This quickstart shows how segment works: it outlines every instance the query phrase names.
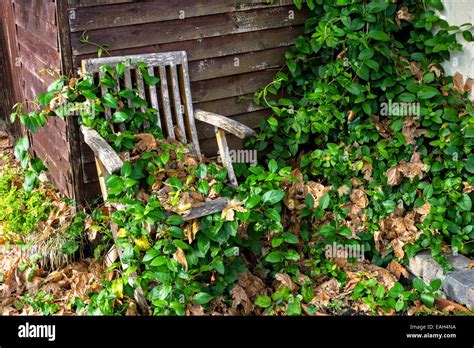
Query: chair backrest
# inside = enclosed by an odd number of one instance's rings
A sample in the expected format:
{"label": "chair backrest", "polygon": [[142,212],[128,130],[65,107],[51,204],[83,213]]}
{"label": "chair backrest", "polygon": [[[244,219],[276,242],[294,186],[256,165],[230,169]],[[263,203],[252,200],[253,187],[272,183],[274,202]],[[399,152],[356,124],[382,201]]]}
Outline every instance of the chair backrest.
{"label": "chair backrest", "polygon": [[[140,97],[148,102],[151,107],[157,110],[157,121],[162,130],[165,137],[169,137],[193,144],[196,152],[200,158],[200,150],[193,111],[187,60],[187,55],[185,51],[170,52],[114,57],[98,58],[83,60],[82,65],[83,73],[96,76],[100,79],[104,72],[99,68],[103,65],[107,65],[114,69],[120,61],[126,65],[122,79],[118,80],[118,85],[113,89],[117,91],[124,89],[137,89]],[[146,64],[149,75],[159,77],[160,81],[155,85],[146,85],[137,66],[138,61]],[[101,85],[101,95],[105,95],[109,90],[106,86]],[[111,110],[106,107],[106,117],[111,117]],[[175,132],[179,131],[179,137]]]}

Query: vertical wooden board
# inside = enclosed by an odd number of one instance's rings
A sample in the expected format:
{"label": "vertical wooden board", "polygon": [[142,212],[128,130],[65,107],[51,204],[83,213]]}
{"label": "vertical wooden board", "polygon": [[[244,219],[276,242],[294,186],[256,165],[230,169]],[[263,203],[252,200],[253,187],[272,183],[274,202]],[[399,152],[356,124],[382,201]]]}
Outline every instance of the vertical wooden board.
{"label": "vertical wooden board", "polygon": [[36,79],[46,86],[52,83],[56,79],[45,71],[47,69],[56,70],[54,69],[59,69],[59,66],[50,66],[39,59],[34,52],[33,52],[26,46],[19,42],[18,48],[19,56],[21,64],[23,69],[27,69],[32,75]]}
{"label": "vertical wooden board", "polygon": [[[163,107],[164,114],[166,127],[166,136],[170,136],[171,138],[175,138],[174,130],[173,127],[174,127],[171,113],[169,93],[168,92],[168,88],[166,70],[165,66],[160,66],[159,69],[160,78],[161,92],[161,103]],[[163,130],[163,131],[165,135],[165,130]]]}
{"label": "vertical wooden board", "polygon": [[[111,108],[107,106],[104,106],[105,111],[105,115],[108,120],[111,120],[112,117]],[[104,97],[108,91],[108,88],[102,84],[100,84],[101,96]],[[105,75],[104,71],[99,71],[99,78],[102,79]]]}
{"label": "vertical wooden board", "polygon": [[57,68],[61,68],[61,59],[60,54],[57,49],[53,48],[48,45],[44,45],[41,41],[36,39],[36,37],[20,26],[16,26],[16,30],[17,34],[15,40],[14,38],[15,43],[19,43],[28,48],[35,53],[35,57],[42,61],[46,66]]}
{"label": "vertical wooden board", "polygon": [[[156,85],[149,85],[148,88],[149,88],[151,103],[152,108],[156,109],[157,120],[157,124],[161,129],[161,124],[159,108],[157,93]],[[148,72],[150,76],[155,76],[154,69],[153,67],[148,67]]]}
{"label": "vertical wooden board", "polygon": [[[131,76],[131,72],[130,67],[126,67],[124,71],[124,78],[125,88],[130,90],[133,89],[132,79]],[[128,107],[132,107],[132,103],[130,99],[127,100]]]}
{"label": "vertical wooden board", "polygon": [[[139,97],[145,100],[146,98],[145,90],[145,86],[144,82],[143,77],[139,69],[136,69],[136,80]],[[145,107],[143,106],[141,106],[141,111],[143,112],[145,111]]]}
{"label": "vertical wooden board", "polygon": [[15,23],[25,29],[28,33],[28,34],[33,36],[45,45],[49,46],[55,49],[59,49],[57,36],[58,30],[56,26],[43,20],[35,15],[31,13],[25,8],[19,6],[15,8]]}
{"label": "vertical wooden board", "polygon": [[174,111],[176,123],[179,128],[180,132],[180,140],[178,136],[178,141],[187,142],[186,130],[185,130],[182,111],[183,111],[180,98],[181,98],[178,81],[177,70],[176,65],[170,65],[170,75],[171,79],[170,79],[173,98],[174,104]]}
{"label": "vertical wooden board", "polygon": [[14,0],[15,6],[17,8],[22,8],[28,10],[31,14],[36,16],[40,18],[40,19],[53,25],[56,25],[55,8],[55,3],[52,1],[46,0],[48,1],[28,0]]}
{"label": "vertical wooden board", "polygon": [[191,89],[189,79],[189,73],[188,66],[186,62],[185,62],[179,66],[180,81],[182,88],[182,98],[185,104],[185,109],[186,127],[188,131],[188,135],[192,144],[194,145],[194,148],[198,157],[201,157],[201,153],[200,148],[198,134],[196,128],[191,93]]}
{"label": "vertical wooden board", "polygon": [[222,163],[227,170],[230,183],[234,188],[237,188],[238,184],[233,168],[232,161],[229,153],[229,149],[226,138],[225,131],[221,129],[217,129],[215,134],[220,155],[222,159]]}

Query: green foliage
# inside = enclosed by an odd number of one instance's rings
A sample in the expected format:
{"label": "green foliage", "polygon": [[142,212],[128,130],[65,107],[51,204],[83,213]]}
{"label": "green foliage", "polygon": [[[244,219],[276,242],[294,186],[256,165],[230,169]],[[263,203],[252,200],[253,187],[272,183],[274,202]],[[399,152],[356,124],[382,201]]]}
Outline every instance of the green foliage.
{"label": "green foliage", "polygon": [[[361,1],[330,0],[307,2],[312,15],[306,22],[304,35],[297,38],[294,49],[286,53],[288,72],[279,72],[272,83],[256,95],[256,103],[264,103],[272,108],[274,116],[260,123],[261,132],[253,143],[256,149],[268,151],[268,157],[280,165],[302,153],[300,166],[307,179],[331,184],[335,189],[346,186],[353,190],[353,180],[357,178],[368,197],[368,205],[364,212],[369,220],[363,225],[366,247],[376,262],[383,259],[371,236],[380,229],[377,223],[394,212],[397,204],[401,204],[405,212],[411,211],[428,202],[431,208],[425,219],[417,224],[422,233],[416,243],[410,243],[405,246],[405,253],[411,256],[419,250],[429,248],[434,256],[447,268],[447,264],[441,255],[443,246],[448,243],[453,251],[467,254],[472,253],[474,242],[472,193],[462,191],[464,186],[473,184],[473,138],[474,110],[462,83],[444,74],[441,63],[450,58],[450,52],[463,49],[456,39],[456,33],[463,32],[466,39],[471,39],[471,25],[451,26],[421,1],[390,2],[381,0]],[[415,155],[419,156],[422,170],[394,181],[389,175],[389,170],[409,161]],[[412,110],[405,115],[398,112],[383,113],[384,103],[412,103],[419,108],[419,114]],[[329,192],[330,203],[328,207],[334,214],[347,200],[347,195],[338,196],[335,191]],[[425,4],[438,10],[442,9],[442,2],[429,0]],[[272,253],[269,258],[278,262],[278,254]],[[406,14],[401,18],[396,12],[400,10]],[[431,31],[435,25],[439,30]],[[298,7],[303,5],[295,1]]]}
{"label": "green foliage", "polygon": [[[90,296],[87,314],[123,314],[128,310],[127,298],[133,298],[134,288],[141,287],[155,315],[184,315],[191,304],[211,308],[218,298],[228,306],[239,273],[250,267],[269,284],[278,279],[283,284],[250,299],[263,313],[291,315],[312,314],[320,309],[312,303],[319,281],[332,278],[342,287],[347,285],[348,273],[325,253],[326,247],[334,244],[364,248],[365,254],[376,265],[385,266],[393,257],[403,258],[429,248],[438,261],[446,263],[442,256],[443,248],[449,243],[452,250],[467,254],[472,252],[474,233],[472,226],[472,193],[462,189],[473,185],[474,159],[473,155],[474,111],[467,92],[458,80],[445,76],[440,64],[463,47],[455,40],[458,32],[471,42],[471,25],[451,26],[437,16],[433,9],[443,9],[439,0],[391,2],[383,0],[309,0],[305,2],[295,0],[296,8],[307,6],[312,14],[305,24],[305,33],[296,39],[294,48],[286,54],[287,72],[281,71],[269,85],[256,95],[256,101],[272,108],[274,116],[260,122],[261,133],[249,143],[260,151],[267,151],[267,164],[238,168],[241,183],[236,192],[226,185],[226,171],[201,163],[182,178],[172,177],[165,183],[172,197],[171,206],[176,207],[182,194],[192,192],[191,187],[196,182],[197,192],[206,195],[210,191],[209,174],[217,183],[212,186],[216,193],[244,203],[241,208],[203,218],[197,226],[186,224],[179,215],[168,216],[159,198],[139,199],[139,194],[150,189],[172,158],[184,162],[184,146],[160,148],[160,153],[144,152],[132,162],[126,162],[120,172],[106,178],[110,201],[122,203],[124,210],[114,212],[110,218],[119,227],[117,243],[123,249],[122,258],[130,267],[118,278],[103,282],[103,290]],[[143,126],[157,138],[162,138],[161,130],[156,126],[156,110],[150,108],[135,88],[115,92],[117,80],[123,79],[125,65],[103,66],[99,85],[88,75],[75,80],[60,76],[35,102],[36,110],[27,114],[20,105],[11,118],[18,117],[34,133],[48,116],[64,117],[79,112],[81,123],[98,131],[118,151],[131,151],[139,140],[133,135]],[[398,282],[389,289],[374,279],[362,278],[352,291],[352,302],[366,304],[372,312],[406,312],[408,306],[419,299],[429,307],[439,295],[438,281],[428,285],[415,281],[413,289],[406,289]],[[382,249],[373,236],[383,231],[381,220],[405,217],[410,212],[417,215],[412,224],[421,235],[405,243],[402,252],[387,242]],[[405,115],[385,108],[392,103],[414,103],[416,108]],[[308,181],[320,184],[326,191],[321,195],[300,192]],[[24,139],[16,151],[20,160],[29,168],[28,146]],[[158,78],[149,75],[145,65],[137,65],[147,85],[159,83]],[[334,300],[328,307],[339,311],[347,304]],[[70,243],[63,246],[64,252],[73,252],[77,245]],[[135,283],[129,285],[129,275],[139,270]],[[111,126],[118,125],[128,130],[114,133]],[[108,87],[110,91],[100,98],[100,86]],[[356,205],[363,214],[359,215],[347,207]],[[111,110],[112,120],[104,118],[106,108]],[[423,214],[415,212],[427,205],[429,209]],[[75,300],[78,311],[86,305]],[[300,178],[291,168],[300,168]]]}
{"label": "green foliage", "polygon": [[15,167],[8,165],[4,165],[0,174],[0,222],[2,226],[2,231],[14,241],[20,236],[26,236],[36,231],[39,222],[46,220],[53,207],[51,200],[40,190],[35,190],[28,192],[21,188],[25,186],[23,179],[25,182],[29,179],[23,177],[24,171]]}
{"label": "green foliage", "polygon": [[26,294],[22,300],[17,303],[17,308],[22,308],[25,306],[29,306],[36,312],[40,312],[46,316],[55,314],[59,309],[59,305],[56,303],[54,303],[54,297],[50,294],[46,294],[45,291],[40,291],[33,296]]}

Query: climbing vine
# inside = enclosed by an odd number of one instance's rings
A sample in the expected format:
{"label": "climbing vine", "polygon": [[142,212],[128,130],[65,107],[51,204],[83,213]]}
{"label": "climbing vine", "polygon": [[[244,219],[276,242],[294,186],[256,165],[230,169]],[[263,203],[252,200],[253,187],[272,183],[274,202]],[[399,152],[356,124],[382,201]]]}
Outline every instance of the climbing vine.
{"label": "climbing vine", "polygon": [[[280,72],[271,84],[257,95],[257,101],[273,108],[274,116],[261,123],[261,131],[255,145],[260,150],[264,150],[280,164],[296,156],[295,166],[299,167],[305,177],[331,186],[329,209],[335,214],[335,221],[319,228],[328,243],[335,239],[344,242],[345,237],[338,236],[337,224],[350,225],[349,238],[359,240],[372,255],[376,264],[383,265],[393,257],[403,260],[406,254],[410,256],[423,249],[428,249],[443,263],[442,253],[450,249],[454,252],[470,254],[474,247],[473,213],[472,209],[474,160],[473,150],[474,112],[470,97],[472,80],[464,81],[462,75],[446,76],[442,64],[448,61],[452,52],[463,49],[456,37],[460,32],[466,41],[472,41],[471,24],[451,26],[433,11],[444,9],[441,1],[330,0],[305,2],[312,16],[305,23],[305,34],[297,38],[294,49],[286,53],[288,73]],[[346,209],[353,204],[364,211]],[[299,0],[294,2],[299,8],[303,6]]]}
{"label": "climbing vine", "polygon": [[[226,170],[215,163],[195,157],[188,146],[164,138],[156,122],[156,111],[140,96],[136,87],[115,92],[114,88],[123,76],[125,65],[103,66],[103,76],[98,83],[91,76],[60,77],[34,102],[35,110],[26,114],[27,104],[18,104],[12,118],[18,117],[33,132],[45,124],[47,116],[79,115],[81,123],[98,131],[118,153],[128,152],[131,156],[120,172],[106,177],[110,201],[125,207],[102,219],[117,224],[117,245],[123,249],[122,258],[130,267],[113,280],[104,279],[103,290],[90,296],[87,302],[88,314],[125,314],[130,308],[135,289],[140,286],[154,314],[280,314],[289,315],[356,312],[389,314],[431,310],[440,294],[440,281],[425,284],[417,279],[413,288],[400,283],[409,276],[403,265],[414,253],[427,249],[447,268],[443,252],[472,253],[474,236],[472,220],[474,109],[469,97],[472,82],[459,75],[447,77],[441,64],[449,60],[451,52],[463,49],[455,34],[472,41],[471,25],[451,26],[434,12],[443,8],[440,0],[308,0],[304,3],[294,0],[297,7],[311,12],[302,35],[297,38],[293,49],[286,53],[286,67],[255,98],[273,110],[273,116],[260,122],[261,131],[249,145],[267,154],[266,163],[251,167],[236,165],[240,186],[236,191],[226,181]],[[231,199],[223,212],[187,223],[181,217],[193,204],[219,195]],[[29,173],[25,187],[30,190],[36,185],[36,174],[43,169],[42,162],[29,156],[27,137],[18,142],[15,153]],[[147,85],[160,82],[141,64],[137,65]],[[108,87],[109,92],[100,97],[100,86]],[[139,273],[132,284],[128,281],[133,272]],[[111,118],[104,117],[107,108],[111,110]],[[85,303],[77,299],[77,307],[83,308]]]}

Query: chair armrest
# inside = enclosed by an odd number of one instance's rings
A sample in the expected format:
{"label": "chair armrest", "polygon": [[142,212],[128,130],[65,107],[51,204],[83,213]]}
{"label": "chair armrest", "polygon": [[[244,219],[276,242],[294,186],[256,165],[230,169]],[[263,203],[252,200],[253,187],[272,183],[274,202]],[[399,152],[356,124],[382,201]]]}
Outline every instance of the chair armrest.
{"label": "chair armrest", "polygon": [[81,125],[80,129],[84,137],[85,142],[92,150],[96,157],[101,161],[107,172],[111,174],[120,171],[123,165],[122,161],[118,155],[106,141],[94,130],[88,127]]}
{"label": "chair armrest", "polygon": [[200,110],[194,110],[195,119],[200,121],[205,122],[214,126],[221,129],[225,130],[234,135],[242,139],[244,139],[255,135],[255,131],[249,127],[239,122],[227,117],[217,114]]}

